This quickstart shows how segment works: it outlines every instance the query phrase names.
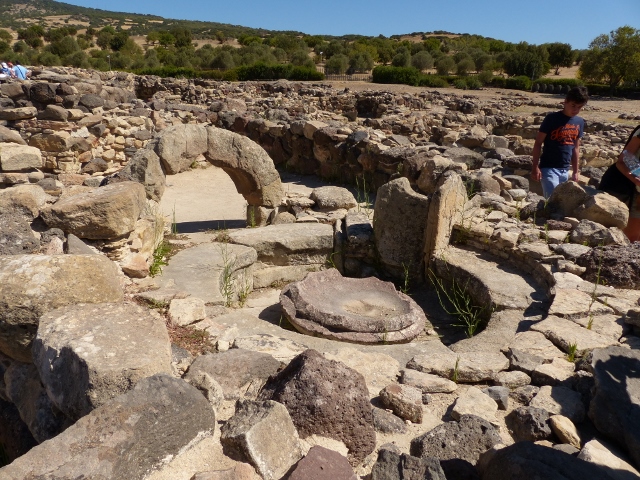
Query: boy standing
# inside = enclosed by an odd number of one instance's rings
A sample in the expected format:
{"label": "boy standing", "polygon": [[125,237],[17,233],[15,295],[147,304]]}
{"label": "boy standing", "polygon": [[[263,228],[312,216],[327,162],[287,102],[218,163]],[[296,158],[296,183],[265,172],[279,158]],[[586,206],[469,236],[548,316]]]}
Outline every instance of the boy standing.
{"label": "boy standing", "polygon": [[579,173],[579,154],[580,140],[584,133],[584,120],[577,115],[588,100],[588,93],[586,87],[574,87],[568,92],[564,102],[563,110],[548,114],[543,121],[536,138],[533,150],[532,180],[541,181],[544,197],[548,199],[556,186],[568,180],[569,166],[572,170],[572,181],[578,181]]}

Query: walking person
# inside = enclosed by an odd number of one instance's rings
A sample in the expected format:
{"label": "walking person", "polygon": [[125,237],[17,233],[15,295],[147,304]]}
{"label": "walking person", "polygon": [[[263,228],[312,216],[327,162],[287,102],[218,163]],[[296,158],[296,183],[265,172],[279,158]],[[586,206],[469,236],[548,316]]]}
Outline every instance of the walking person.
{"label": "walking person", "polygon": [[545,198],[549,198],[556,186],[569,180],[569,167],[572,171],[571,179],[577,182],[579,177],[579,156],[580,140],[584,134],[585,120],[578,116],[582,108],[588,101],[588,93],[586,87],[574,87],[568,92],[564,101],[563,110],[548,114],[543,121],[536,137],[533,150],[532,179],[542,183],[543,194]]}

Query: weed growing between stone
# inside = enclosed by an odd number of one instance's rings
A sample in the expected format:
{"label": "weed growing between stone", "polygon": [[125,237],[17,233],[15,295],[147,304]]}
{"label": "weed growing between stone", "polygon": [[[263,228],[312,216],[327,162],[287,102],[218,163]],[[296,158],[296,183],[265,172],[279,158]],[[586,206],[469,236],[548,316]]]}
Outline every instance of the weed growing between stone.
{"label": "weed growing between stone", "polygon": [[455,317],[458,319],[458,323],[454,323],[453,326],[464,328],[468,338],[473,337],[480,327],[487,312],[487,307],[474,305],[473,300],[468,292],[468,280],[465,285],[461,285],[454,277],[448,286],[442,279],[437,277],[433,271],[429,269],[428,276],[436,291],[440,305],[446,313]]}
{"label": "weed growing between stone", "polygon": [[457,384],[459,381],[459,363],[460,359],[459,355],[456,359],[455,365],[452,374],[451,380],[455,383]]}
{"label": "weed growing between stone", "polygon": [[574,363],[576,361],[578,348],[577,343],[570,343],[568,347],[568,351],[566,357],[566,359],[570,362]]}
{"label": "weed growing between stone", "polygon": [[234,286],[233,273],[236,260],[234,255],[232,259],[226,242],[219,246],[223,262],[221,280],[221,292],[224,299],[226,307],[230,307],[234,298]]}
{"label": "weed growing between stone", "polygon": [[336,256],[334,255],[338,255],[342,252],[340,251],[337,251],[333,252],[329,255],[328,256],[325,263],[326,263],[327,268],[331,268],[338,269],[336,265],[334,257]]}
{"label": "weed growing between stone", "polygon": [[171,251],[171,247],[169,243],[162,241],[156,248],[153,253],[152,258],[152,262],[149,268],[149,273],[152,278],[158,275],[162,272],[162,267],[167,265],[167,256]]}
{"label": "weed growing between stone", "polygon": [[242,277],[239,281],[239,286],[237,294],[238,298],[238,303],[240,307],[244,307],[246,303],[249,294],[251,290],[251,286],[247,277],[246,271],[242,273]]}
{"label": "weed growing between stone", "polygon": [[[363,174],[361,183],[358,176],[355,177],[356,183],[356,193],[357,211],[359,212],[364,211],[370,221],[372,213],[369,189],[367,185],[365,176]],[[364,207],[361,205],[364,204]]]}
{"label": "weed growing between stone", "polygon": [[[591,297],[588,309],[588,318],[587,329],[591,330],[592,328],[594,317],[592,310],[593,305],[597,299],[597,289],[601,282],[601,272],[603,259],[603,255],[600,253],[598,263],[598,267],[596,273],[596,278],[593,289],[591,293]],[[602,244],[598,246],[602,249]]]}

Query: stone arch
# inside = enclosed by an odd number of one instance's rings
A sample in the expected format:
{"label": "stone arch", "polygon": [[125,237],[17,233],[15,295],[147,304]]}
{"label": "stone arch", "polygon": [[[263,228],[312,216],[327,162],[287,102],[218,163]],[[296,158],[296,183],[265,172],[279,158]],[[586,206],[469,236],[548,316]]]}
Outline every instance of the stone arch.
{"label": "stone arch", "polygon": [[187,170],[197,156],[204,155],[208,162],[223,169],[231,178],[240,194],[244,196],[250,206],[272,208],[277,207],[282,203],[283,191],[279,174],[267,152],[259,145],[248,138],[238,134],[211,126],[194,124],[172,126],[162,131],[154,140],[154,148],[159,157],[165,171],[169,174],[175,174]]}

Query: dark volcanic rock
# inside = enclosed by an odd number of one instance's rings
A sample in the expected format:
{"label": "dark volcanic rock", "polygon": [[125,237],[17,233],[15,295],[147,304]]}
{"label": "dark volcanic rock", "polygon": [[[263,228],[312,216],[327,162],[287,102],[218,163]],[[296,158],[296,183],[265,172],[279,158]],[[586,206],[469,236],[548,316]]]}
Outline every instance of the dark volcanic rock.
{"label": "dark volcanic rock", "polygon": [[285,405],[298,431],[302,438],[316,434],[340,440],[348,447],[351,463],[358,463],[375,449],[375,435],[372,410],[365,381],[361,374],[341,363],[326,359],[317,351],[309,349],[293,359],[286,368],[267,382],[259,396],[262,400],[274,400]]}
{"label": "dark volcanic rock", "polygon": [[635,242],[629,246],[611,245],[594,249],[588,253],[581,256],[577,259],[577,264],[587,269],[584,278],[594,283],[599,275],[600,283],[617,288],[640,289],[640,242]]}
{"label": "dark volcanic rock", "polygon": [[543,409],[528,406],[526,407],[520,407],[512,411],[506,418],[507,423],[513,434],[515,441],[532,441],[545,440],[551,438],[552,432],[549,423],[549,412]]}
{"label": "dark volcanic rock", "polygon": [[501,441],[500,434],[490,423],[483,419],[474,415],[462,415],[459,422],[453,421],[444,423],[411,441],[411,455],[421,457],[433,457],[443,460],[461,459],[475,464],[481,454]]}
{"label": "dark volcanic rock", "polygon": [[347,459],[339,453],[320,446],[314,446],[309,451],[306,457],[299,461],[295,468],[287,480],[358,480],[358,478],[354,473]]}
{"label": "dark volcanic rock", "polygon": [[420,458],[404,454],[400,454],[383,446],[379,452],[377,461],[372,470],[371,475],[371,480],[400,480],[404,479],[427,480],[448,480],[438,460],[434,458]]}
{"label": "dark volcanic rock", "polygon": [[7,212],[0,214],[0,255],[12,255],[36,253],[40,247],[40,243],[34,236],[31,229],[29,221],[22,215],[15,213]]}

